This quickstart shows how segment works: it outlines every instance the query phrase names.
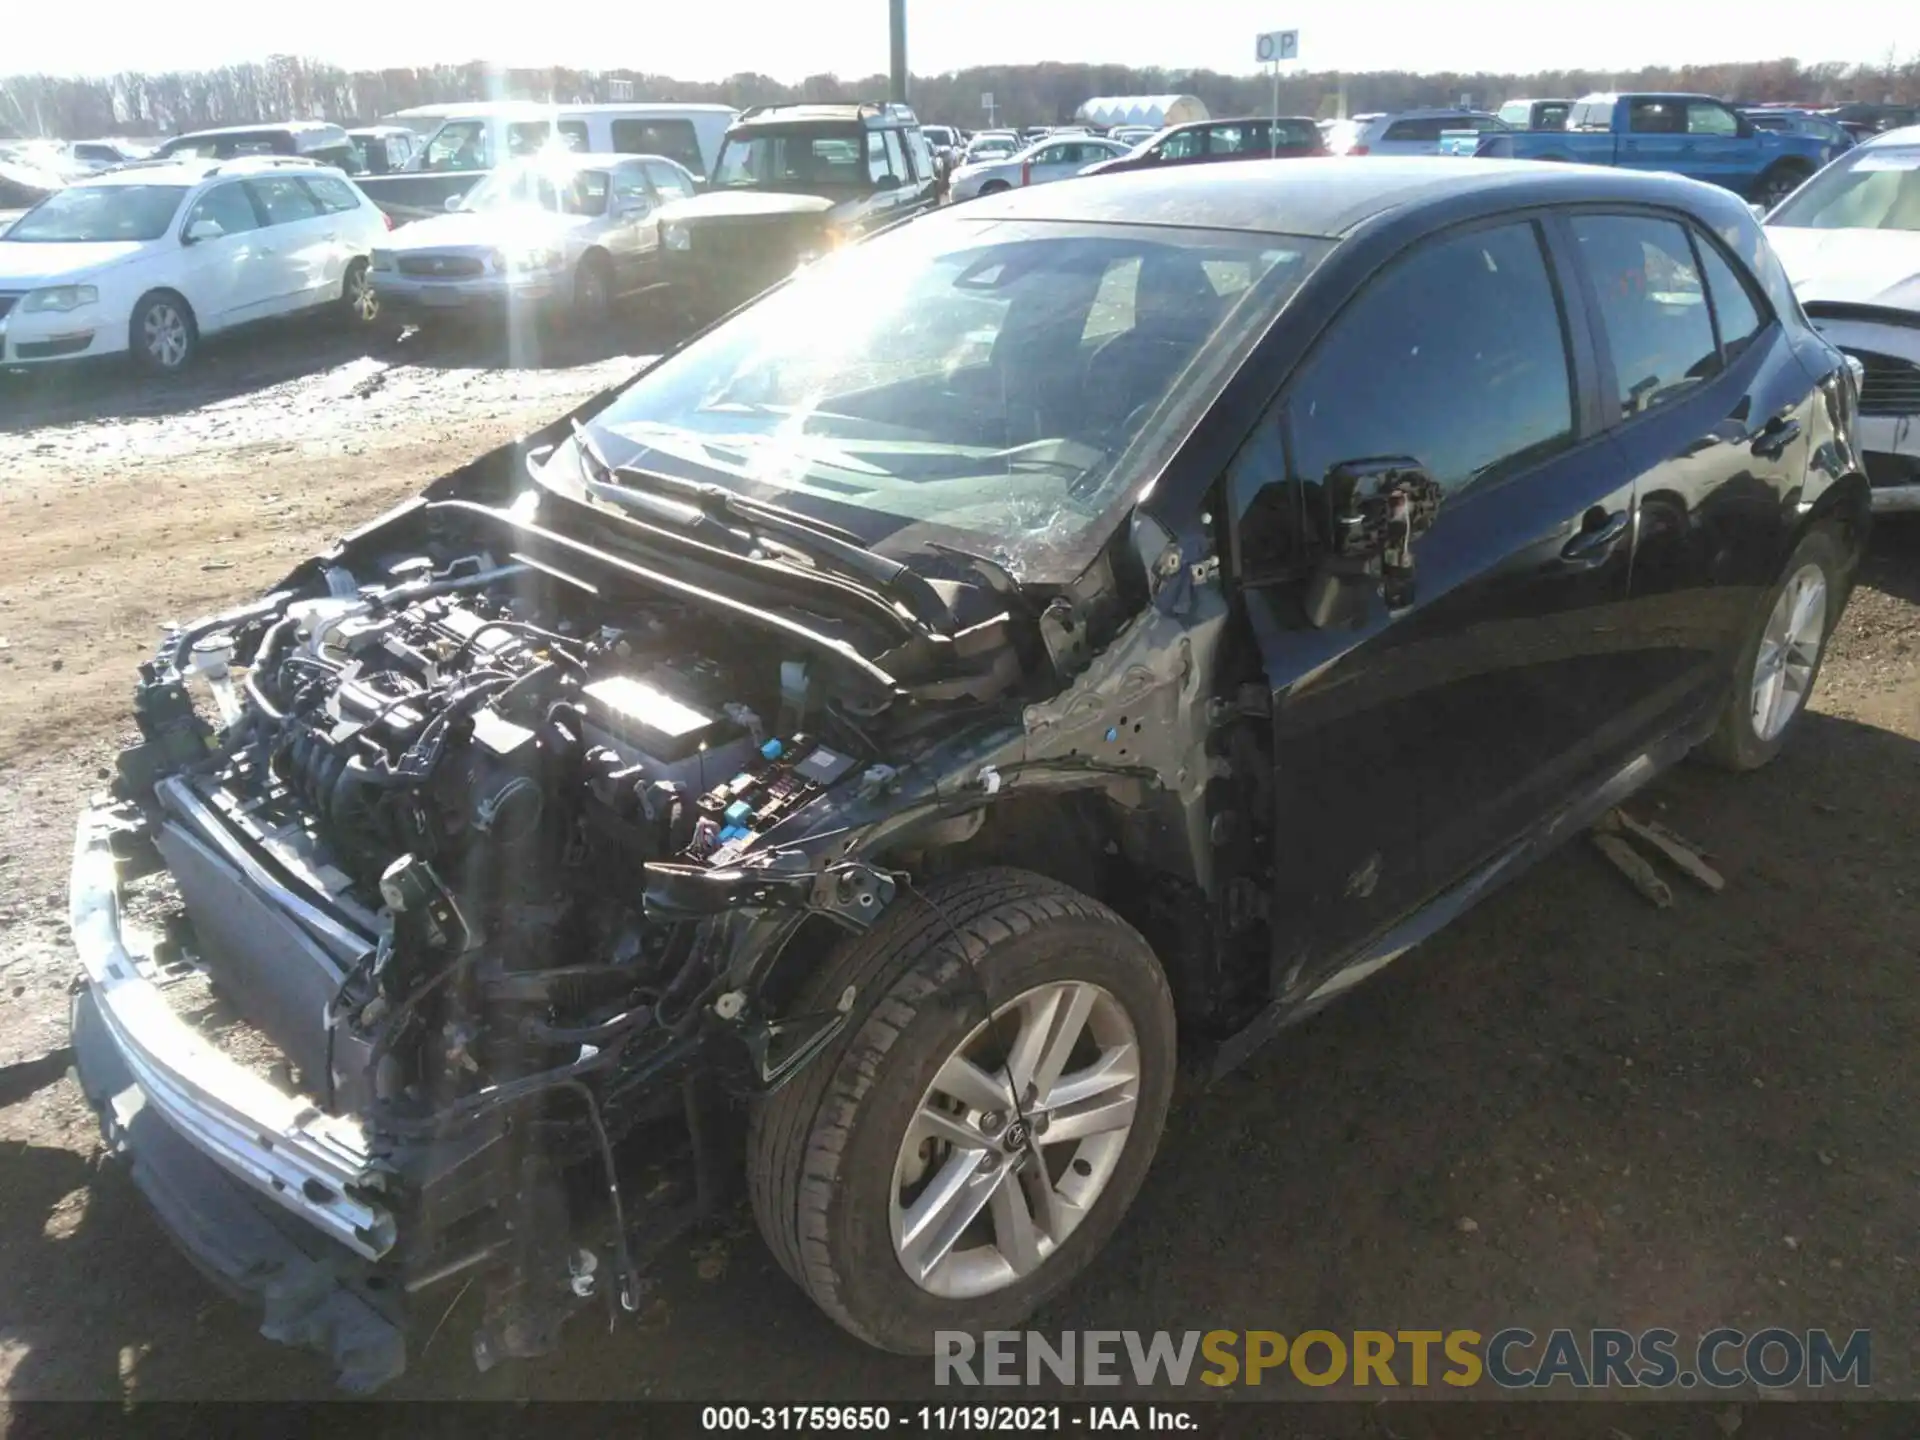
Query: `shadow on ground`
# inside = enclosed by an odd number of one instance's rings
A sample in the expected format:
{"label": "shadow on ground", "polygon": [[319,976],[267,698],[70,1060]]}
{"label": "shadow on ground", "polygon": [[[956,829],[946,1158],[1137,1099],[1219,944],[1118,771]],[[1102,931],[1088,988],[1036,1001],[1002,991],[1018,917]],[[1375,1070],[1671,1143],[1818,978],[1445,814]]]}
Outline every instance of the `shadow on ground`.
{"label": "shadow on ground", "polygon": [[[1333,1010],[1281,1037],[1231,1078],[1178,1108],[1133,1215],[1087,1277],[1035,1321],[1037,1329],[1247,1329],[1669,1327],[1690,1338],[1717,1324],[1874,1331],[1874,1395],[1920,1397],[1909,1346],[1914,1267],[1912,1200],[1920,1089],[1910,1038],[1920,1030],[1920,893],[1909,867],[1920,846],[1920,744],[1879,729],[1814,713],[1778,763],[1745,778],[1684,766],[1631,804],[1707,848],[1729,879],[1718,897],[1676,882],[1674,908],[1655,911],[1581,843],[1566,849]],[[11,1397],[323,1396],[330,1382],[318,1360],[270,1345],[166,1244],[119,1164],[93,1169],[71,1150],[5,1143],[0,1158],[0,1355],[14,1354]],[[466,1352],[477,1311],[470,1296],[432,1296],[419,1307],[427,1344],[395,1396],[683,1397],[728,1400],[929,1397],[931,1362],[876,1353],[839,1332],[780,1273],[739,1210],[671,1256],[650,1307],[612,1332],[597,1311],[578,1317],[558,1355],[476,1376]]]}

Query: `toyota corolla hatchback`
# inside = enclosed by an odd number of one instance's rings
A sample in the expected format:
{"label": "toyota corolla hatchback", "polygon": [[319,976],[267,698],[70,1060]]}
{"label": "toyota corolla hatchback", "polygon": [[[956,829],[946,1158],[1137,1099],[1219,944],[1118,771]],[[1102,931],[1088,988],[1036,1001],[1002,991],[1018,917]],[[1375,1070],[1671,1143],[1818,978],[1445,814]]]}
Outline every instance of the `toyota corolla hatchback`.
{"label": "toyota corolla hatchback", "polygon": [[369,255],[388,230],[387,219],[342,172],[308,160],[261,158],[146,162],[81,180],[48,196],[0,236],[0,365],[29,365],[74,358],[126,354],[151,372],[174,373],[191,363],[203,339],[240,324],[305,312],[333,312],[352,323],[371,325],[378,310],[368,279]]}
{"label": "toyota corolla hatchback", "polygon": [[[467,465],[250,601],[175,631],[141,672],[113,800],[80,820],[71,913],[83,966],[72,1041],[84,1087],[166,1223],[208,1270],[263,1298],[273,1334],[318,1344],[362,1387],[396,1374],[415,1335],[473,1284],[481,1364],[553,1345],[568,1315],[638,1308],[649,1261],[741,1178],[771,1254],[828,1316],[874,1346],[925,1353],[939,1332],[1011,1328],[1089,1267],[1122,1225],[1162,1137],[1178,1063],[1215,1074],[1380,968],[1693,750],[1737,771],[1769,761],[1801,722],[1870,522],[1852,367],[1804,319],[1753,215],[1726,190],[1598,167],[1390,159],[1176,166],[993,195],[842,248],[542,432]],[[251,1025],[211,1024],[213,983]]]}

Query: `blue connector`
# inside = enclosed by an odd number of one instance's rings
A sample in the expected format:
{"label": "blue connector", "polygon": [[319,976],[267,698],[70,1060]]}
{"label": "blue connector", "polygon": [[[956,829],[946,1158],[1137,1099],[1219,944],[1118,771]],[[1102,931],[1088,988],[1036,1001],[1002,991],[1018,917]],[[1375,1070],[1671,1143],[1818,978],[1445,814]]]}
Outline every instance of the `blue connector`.
{"label": "blue connector", "polygon": [[767,761],[776,761],[784,754],[784,745],[778,738],[767,740],[760,748],[760,753]]}

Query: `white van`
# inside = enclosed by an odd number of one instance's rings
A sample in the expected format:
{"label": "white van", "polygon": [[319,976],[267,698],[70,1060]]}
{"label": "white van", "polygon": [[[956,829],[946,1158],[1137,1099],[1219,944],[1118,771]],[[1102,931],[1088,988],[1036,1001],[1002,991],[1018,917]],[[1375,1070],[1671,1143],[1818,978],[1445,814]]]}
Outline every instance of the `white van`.
{"label": "white van", "polygon": [[615,103],[550,105],[534,102],[476,102],[418,107],[389,117],[394,123],[418,127],[421,120],[438,119],[412,169],[430,172],[481,170],[534,153],[557,142],[574,152],[660,155],[675,161],[701,178],[709,174],[736,111],[719,104]]}

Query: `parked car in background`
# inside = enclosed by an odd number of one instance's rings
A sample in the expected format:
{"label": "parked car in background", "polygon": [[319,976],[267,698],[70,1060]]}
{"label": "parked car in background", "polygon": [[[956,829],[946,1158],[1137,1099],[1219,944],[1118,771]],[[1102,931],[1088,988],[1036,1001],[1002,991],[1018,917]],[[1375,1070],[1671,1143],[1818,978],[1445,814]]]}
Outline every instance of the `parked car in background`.
{"label": "parked car in background", "polygon": [[1280,158],[1301,158],[1329,153],[1315,123],[1308,117],[1255,118],[1197,121],[1167,129],[1127,153],[1089,165],[1082,174],[1107,174],[1172,165]]}
{"label": "parked car in background", "polygon": [[1083,133],[1066,137],[1050,137],[1011,155],[969,162],[954,172],[949,181],[951,199],[957,203],[1006,190],[1048,183],[1075,175],[1092,165],[1126,156],[1130,149],[1122,143]]}
{"label": "parked car in background", "polygon": [[1160,132],[1154,127],[1149,125],[1118,125],[1107,131],[1107,137],[1120,143],[1132,146],[1141,144]]}
{"label": "parked car in background", "polygon": [[372,281],[389,320],[428,324],[455,318],[520,322],[559,317],[582,326],[602,322],[615,301],[661,284],[658,215],[665,202],[694,195],[692,173],[666,157],[581,154],[552,150],[496,168],[446,214],[401,226],[372,255]]}
{"label": "parked car in background", "polygon": [[304,311],[329,312],[362,326],[374,323],[379,309],[367,280],[370,252],[387,238],[387,220],[342,171],[299,159],[258,156],[216,161],[194,158],[137,165],[80,180],[43,200],[0,237],[0,364],[27,364],[126,353],[150,372],[173,373],[190,364],[204,339],[240,324]]}
{"label": "parked car in background", "polygon": [[1766,232],[1814,328],[1861,365],[1858,435],[1876,511],[1920,512],[1920,127],[1877,133],[1824,169],[1766,217]]}
{"label": "parked car in background", "polygon": [[1499,120],[1490,113],[1452,108],[1431,108],[1356,118],[1348,132],[1338,133],[1328,146],[1333,153],[1357,156],[1401,155],[1438,155],[1442,131],[1486,131],[1504,129]]}
{"label": "parked car in background", "polygon": [[421,137],[408,126],[391,124],[355,127],[347,131],[356,154],[348,170],[356,176],[398,173],[407,169],[422,147]]}
{"label": "parked car in background", "polygon": [[[117,1152],[198,1266],[269,1313],[268,1335],[321,1348],[363,1390],[395,1378],[472,1288],[475,1359],[527,1358],[643,1303],[653,1266],[677,1261],[693,1194],[745,1194],[772,1258],[830,1319],[870,1346],[926,1355],[947,1332],[1013,1329],[1103,1260],[1152,1164],[1179,1079],[1217,1076],[1391,963],[1698,749],[1732,771],[1769,763],[1801,726],[1869,530],[1846,361],[1806,324],[1754,218],[1733,195],[1675,178],[1583,167],[1386,159],[1169,168],[1003,194],[892,229],[811,269],[539,432],[473,460],[243,602],[169,632],[134,682],[139,739],[118,755],[111,794],[77,818],[69,909],[83,982],[73,995],[71,1061]],[[1180,1159],[1231,1153],[1250,1117],[1228,1097],[1181,1113]],[[1543,954],[1506,967],[1517,998],[1571,981]],[[1402,1195],[1382,1206],[1388,1234],[1454,1211]],[[1323,1070],[1368,1036],[1364,1011],[1312,1048]],[[219,714],[201,697],[211,658],[246,672]],[[641,1364],[645,1332],[588,1351],[597,1364]],[[271,485],[299,490],[299,457],[274,457]],[[183,1335],[210,1297],[175,1296]],[[1355,1057],[1356,1084],[1397,1060]]]}
{"label": "parked car in background", "polygon": [[659,218],[665,268],[677,304],[694,317],[705,317],[730,309],[847,242],[936,207],[942,180],[913,110],[902,104],[863,103],[760,106],[747,108],[727,132],[706,193],[664,206]]}
{"label": "parked car in background", "polygon": [[0,153],[0,213],[10,220],[67,185],[70,178],[16,155]]}
{"label": "parked car in background", "polygon": [[1886,103],[1849,102],[1820,112],[1838,123],[1866,134],[1913,126],[1920,123],[1920,106]]}
{"label": "parked car in background", "polygon": [[355,148],[343,126],[321,121],[291,121],[279,123],[215,128],[184,133],[166,140],[154,152],[152,160],[222,160],[252,155],[298,157],[345,170],[358,163]]}
{"label": "parked car in background", "polygon": [[152,148],[125,141],[107,140],[79,140],[66,147],[70,165],[76,170],[91,173],[141,160],[151,155]]}
{"label": "parked car in background", "polygon": [[1567,99],[1516,99],[1504,103],[1494,114],[1508,128],[1523,130],[1562,130],[1574,101]]}
{"label": "parked car in background", "polygon": [[[499,165],[551,150],[599,154],[664,155],[703,181],[711,170],[735,111],[719,104],[611,103],[549,105],[530,102],[475,102],[426,107],[437,120],[404,173],[368,179],[366,193],[397,218],[414,219],[441,213],[448,198],[470,190],[480,175]],[[402,110],[392,122],[411,126],[429,117]]]}
{"label": "parked car in background", "polygon": [[1474,153],[1484,158],[1512,158],[1572,162],[1674,173],[1723,186],[1770,208],[1838,153],[1835,143],[1817,137],[1760,130],[1724,102],[1707,96],[1675,93],[1592,94],[1577,101],[1562,132],[1501,130],[1484,137]]}
{"label": "parked car in background", "polygon": [[1756,129],[1815,137],[1829,144],[1831,156],[1836,156],[1855,146],[1858,137],[1830,117],[1809,111],[1779,107],[1744,109],[1740,112]]}
{"label": "parked car in background", "polygon": [[961,156],[961,165],[977,163],[981,161],[1004,158],[1026,148],[1017,135],[1009,131],[982,131],[970,138]]}

